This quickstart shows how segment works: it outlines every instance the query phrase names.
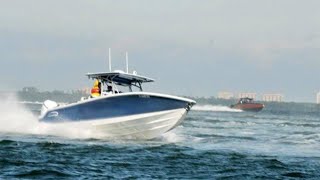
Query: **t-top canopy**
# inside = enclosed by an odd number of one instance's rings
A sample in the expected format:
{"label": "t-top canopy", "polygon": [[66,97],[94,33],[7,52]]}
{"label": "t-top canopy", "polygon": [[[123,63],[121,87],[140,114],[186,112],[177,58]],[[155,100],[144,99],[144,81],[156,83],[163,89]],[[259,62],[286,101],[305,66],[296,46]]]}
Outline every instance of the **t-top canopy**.
{"label": "t-top canopy", "polygon": [[103,73],[87,73],[87,76],[92,79],[98,79],[102,81],[103,82],[113,82],[120,85],[133,85],[137,83],[139,84],[149,82],[154,82],[154,80],[150,78],[133,74],[129,74],[124,72],[105,72]]}

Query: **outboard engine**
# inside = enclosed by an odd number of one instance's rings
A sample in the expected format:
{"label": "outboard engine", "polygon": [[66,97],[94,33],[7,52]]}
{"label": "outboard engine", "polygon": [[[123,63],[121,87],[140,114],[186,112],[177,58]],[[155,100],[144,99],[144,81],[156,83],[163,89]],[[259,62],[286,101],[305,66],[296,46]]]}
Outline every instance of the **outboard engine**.
{"label": "outboard engine", "polygon": [[58,107],[58,104],[55,102],[50,100],[46,100],[43,104],[41,110],[41,112],[40,117],[44,117],[44,116],[48,110],[52,109],[53,108]]}

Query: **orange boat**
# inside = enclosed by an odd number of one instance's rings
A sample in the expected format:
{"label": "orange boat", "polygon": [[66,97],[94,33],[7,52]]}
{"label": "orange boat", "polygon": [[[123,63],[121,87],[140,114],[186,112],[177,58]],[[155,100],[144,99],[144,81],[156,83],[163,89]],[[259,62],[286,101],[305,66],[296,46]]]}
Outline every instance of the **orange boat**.
{"label": "orange boat", "polygon": [[245,98],[240,98],[240,99],[237,104],[231,105],[230,107],[234,109],[237,109],[245,111],[259,112],[260,111],[264,108],[264,105],[263,104],[254,102],[252,98],[247,98],[247,97]]}

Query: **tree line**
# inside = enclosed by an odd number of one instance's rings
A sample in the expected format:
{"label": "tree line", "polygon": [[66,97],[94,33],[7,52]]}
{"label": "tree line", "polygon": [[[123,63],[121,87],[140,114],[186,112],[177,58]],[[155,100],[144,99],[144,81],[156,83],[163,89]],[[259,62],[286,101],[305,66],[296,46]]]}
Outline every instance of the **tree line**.
{"label": "tree line", "polygon": [[30,101],[34,102],[35,101],[42,102],[46,100],[52,100],[58,102],[65,102],[65,103],[78,101],[82,98],[80,97],[85,97],[90,96],[84,92],[84,91],[79,90],[75,90],[70,92],[65,92],[60,90],[46,91],[40,91],[38,88],[34,87],[24,87],[24,88],[16,93],[17,96],[20,101]]}

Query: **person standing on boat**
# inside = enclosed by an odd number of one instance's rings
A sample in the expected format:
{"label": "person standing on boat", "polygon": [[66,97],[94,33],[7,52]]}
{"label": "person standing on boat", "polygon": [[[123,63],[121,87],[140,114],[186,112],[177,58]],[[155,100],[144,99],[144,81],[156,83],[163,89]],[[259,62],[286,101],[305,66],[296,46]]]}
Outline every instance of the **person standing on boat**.
{"label": "person standing on boat", "polygon": [[112,93],[113,92],[112,85],[108,85],[107,87],[107,91],[110,93]]}
{"label": "person standing on boat", "polygon": [[94,85],[92,89],[91,90],[91,97],[99,97],[101,94],[101,82],[100,84],[99,80],[95,80],[94,83]]}

